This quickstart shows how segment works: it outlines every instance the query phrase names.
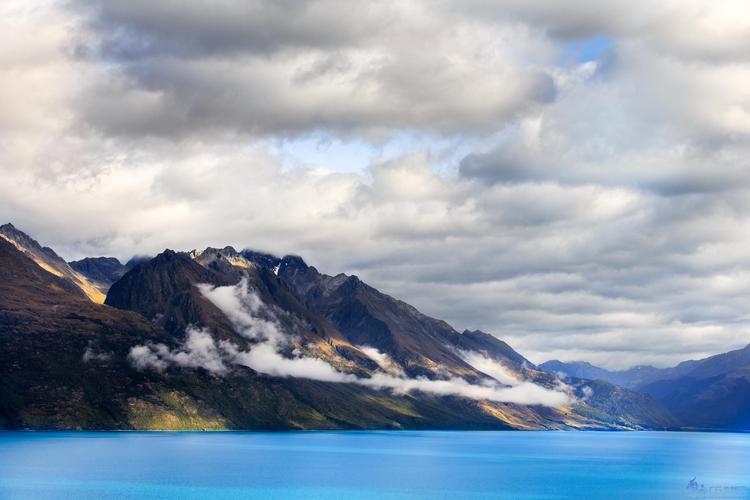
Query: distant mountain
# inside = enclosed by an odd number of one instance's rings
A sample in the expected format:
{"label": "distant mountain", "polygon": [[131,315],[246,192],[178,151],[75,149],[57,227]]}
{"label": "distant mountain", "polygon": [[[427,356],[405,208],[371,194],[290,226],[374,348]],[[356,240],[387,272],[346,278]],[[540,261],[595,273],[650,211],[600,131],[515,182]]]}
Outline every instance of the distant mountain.
{"label": "distant mountain", "polygon": [[744,348],[713,356],[700,360],[683,362],[673,368],[663,370],[658,378],[638,386],[637,390],[660,400],[679,418],[691,427],[705,429],[746,430],[750,429],[750,344]]}
{"label": "distant mountain", "polygon": [[0,237],[11,243],[39,266],[52,274],[67,280],[74,285],[93,302],[102,303],[105,297],[105,293],[99,284],[93,282],[82,274],[75,270],[49,247],[42,247],[38,242],[9,223],[0,227]]}
{"label": "distant mountain", "polygon": [[561,373],[566,376],[608,381],[650,396],[662,402],[685,427],[699,429],[750,430],[750,345],[743,348],[702,359],[685,361],[673,367],[661,369],[646,366],[642,366],[623,371],[609,371],[584,362],[569,362],[551,361],[540,364],[540,368],[551,373]]}
{"label": "distant mountain", "polygon": [[93,282],[100,283],[108,287],[123,276],[128,269],[125,265],[121,264],[119,260],[113,257],[88,257],[80,260],[69,262],[70,266]]}
{"label": "distant mountain", "polygon": [[691,360],[683,362],[674,367],[660,370],[656,376],[639,385],[643,386],[654,381],[659,380],[677,379],[683,377],[688,377],[696,379],[704,379],[728,373],[736,369],[745,367],[750,365],[750,345],[743,348],[719,354],[698,360]]}
{"label": "distant mountain", "polygon": [[638,366],[622,371],[611,371],[593,365],[587,362],[578,361],[570,362],[563,362],[556,360],[552,360],[540,364],[539,368],[549,373],[566,375],[564,376],[596,380],[602,380],[628,388],[633,388],[659,377],[658,376],[663,371],[653,366]]}
{"label": "distant mountain", "polygon": [[703,378],[687,376],[653,382],[640,388],[643,393],[659,399],[687,427],[697,429],[748,431],[750,427],[750,364],[719,375]]}
{"label": "distant mountain", "polygon": [[[355,276],[322,274],[297,256],[276,257],[255,251],[211,248],[186,253],[169,250],[134,265],[110,286],[104,305],[90,302],[70,275],[47,272],[51,264],[37,254],[41,251],[61,267],[54,253],[25,240],[19,245],[0,242],[0,426],[16,428],[221,428],[250,429],[327,428],[604,429],[674,428],[681,425],[662,404],[647,396],[604,382],[570,377],[564,384],[555,376],[540,370],[508,345],[492,335],[478,331],[457,332],[451,326],[373,288]],[[95,259],[79,264],[91,274],[119,269],[115,263]]]}
{"label": "distant mountain", "polygon": [[124,264],[114,257],[87,257],[77,261],[69,262],[69,266],[84,276],[106,294],[112,284],[117,281],[129,270],[141,263],[151,260],[151,257],[143,256],[135,256],[130,259]]}

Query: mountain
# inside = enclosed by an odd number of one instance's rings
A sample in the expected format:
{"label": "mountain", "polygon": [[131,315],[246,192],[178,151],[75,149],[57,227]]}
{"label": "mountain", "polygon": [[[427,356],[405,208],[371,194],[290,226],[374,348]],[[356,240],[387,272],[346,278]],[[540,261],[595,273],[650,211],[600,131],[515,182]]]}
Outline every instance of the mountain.
{"label": "mountain", "polygon": [[107,293],[111,285],[120,279],[126,272],[142,262],[150,261],[151,257],[143,256],[134,256],[124,264],[114,257],[88,257],[75,261],[69,262],[70,267],[84,276],[91,282],[95,284],[103,293]]}
{"label": "mountain", "polygon": [[0,426],[14,428],[174,428],[287,429],[291,428],[616,429],[673,428],[680,425],[665,407],[650,397],[607,383],[572,378],[565,382],[537,368],[507,344],[481,331],[455,331],[451,326],[373,288],[355,276],[322,274],[296,256],[277,257],[247,250],[239,252],[230,247],[189,252],[167,251],[136,264],[110,287],[104,304],[93,303],[68,276],[48,272],[49,262],[0,239]]}
{"label": "mountain", "polygon": [[87,257],[77,261],[69,262],[69,265],[76,271],[87,277],[90,281],[102,284],[108,289],[110,285],[122,277],[128,269],[125,265],[121,264],[119,260],[113,257]]}
{"label": "mountain", "polygon": [[687,377],[697,379],[704,379],[728,373],[736,369],[745,367],[750,365],[750,345],[743,348],[719,354],[698,360],[691,360],[683,362],[673,367],[660,370],[656,376],[650,378],[639,385],[644,386],[654,381],[660,380],[677,379],[683,377]]}
{"label": "mountain", "polygon": [[722,430],[750,430],[750,345],[743,348],[702,359],[685,361],[671,368],[637,367],[623,371],[609,371],[584,362],[563,363],[555,360],[539,364],[540,368],[552,373],[561,373],[566,376],[601,380],[627,387],[658,400],[687,428]]}
{"label": "mountain", "polygon": [[152,341],[160,338],[160,333],[138,314],[105,307],[91,301],[69,280],[48,271],[4,239],[0,238],[0,427],[59,428],[115,428],[127,426],[127,402],[130,397],[150,398],[150,391],[140,385],[144,381],[132,379],[139,374],[127,369],[125,356],[133,340]]}
{"label": "mountain", "polygon": [[171,370],[164,373],[136,370],[127,359],[134,344],[162,343],[171,346],[178,345],[174,338],[139,314],[91,302],[66,280],[46,271],[4,240],[0,240],[0,428],[109,429],[211,429],[228,428],[243,429],[408,427],[413,428],[508,428],[464,401],[441,398],[394,396],[365,388],[295,379],[271,379],[241,368],[229,375],[220,378],[205,370]]}
{"label": "mountain", "polygon": [[212,272],[193,260],[187,254],[166,250],[152,259],[138,264],[110,287],[105,303],[118,308],[135,311],[152,320],[169,313],[172,302],[182,300],[182,295],[194,293],[192,285],[198,283],[229,284],[234,281],[229,277],[220,278],[219,274]]}
{"label": "mountain", "polygon": [[0,237],[13,245],[26,255],[40,267],[52,274],[68,281],[74,285],[93,302],[102,303],[105,297],[104,291],[82,274],[75,270],[49,247],[43,247],[35,240],[16,228],[12,224],[8,223],[0,227]]}
{"label": "mountain", "polygon": [[540,364],[539,368],[549,373],[558,374],[563,374],[564,376],[596,380],[603,380],[627,388],[633,388],[655,379],[659,377],[663,370],[650,366],[643,365],[620,371],[612,371],[601,368],[586,362],[579,361],[569,362],[562,362],[558,360],[552,360]]}
{"label": "mountain", "polygon": [[319,273],[316,268],[307,265],[300,257],[286,256],[279,262],[278,277],[304,305],[331,323],[351,344],[371,346],[385,352],[401,365],[408,375],[433,377],[441,370],[450,370],[457,374],[473,373],[474,369],[461,355],[461,351],[469,351],[491,353],[492,359],[501,360],[505,366],[520,374],[525,373],[552,383],[550,378],[538,372],[532,364],[508,345],[495,337],[480,331],[459,333],[445,322],[426,316],[410,305],[382,293],[353,276],[342,274],[331,276]]}
{"label": "mountain", "polygon": [[[482,380],[484,365],[477,365],[466,353],[482,353],[519,379],[530,381],[548,388],[557,387],[558,380],[541,371],[507,344],[494,336],[477,330],[458,332],[445,322],[426,316],[410,305],[387,295],[361,281],[358,277],[341,274],[334,276],[322,274],[297,256],[288,256],[278,261],[270,261],[265,265],[274,267],[274,272],[305,306],[330,322],[351,344],[372,346],[387,354],[410,376],[438,377],[446,371],[475,380]],[[630,391],[621,391],[615,395],[614,386],[603,386],[599,387],[601,400],[575,405],[573,412],[555,416],[571,423],[583,414],[593,415],[612,426],[630,426],[645,422],[661,427],[676,426],[675,422],[663,408],[652,401],[644,401],[641,409],[632,412],[624,411],[609,413],[593,407],[609,397],[610,408],[624,409],[626,400],[639,397]],[[514,418],[518,421],[539,419],[529,408],[505,404],[504,412],[515,412]],[[579,395],[591,390],[586,380],[574,380],[571,385]]]}
{"label": "mountain", "polygon": [[674,379],[661,380],[650,383],[640,388],[642,392],[660,400],[678,418],[689,428],[700,429],[746,431],[750,428],[750,364],[722,374],[703,378],[688,375]]}
{"label": "mountain", "polygon": [[733,430],[750,430],[750,345],[743,348],[702,359],[683,362],[675,367],[663,370],[659,377],[638,386],[637,390],[660,400],[679,418],[691,427],[702,429]]}

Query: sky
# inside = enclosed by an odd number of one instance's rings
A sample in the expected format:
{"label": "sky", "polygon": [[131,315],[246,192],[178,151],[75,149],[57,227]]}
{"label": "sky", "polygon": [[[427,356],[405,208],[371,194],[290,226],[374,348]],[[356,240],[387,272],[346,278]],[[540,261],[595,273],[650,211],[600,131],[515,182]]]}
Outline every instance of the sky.
{"label": "sky", "polygon": [[501,337],[533,361],[583,359],[612,369],[650,363],[661,367],[743,346],[750,342],[750,9],[747,1],[483,1],[216,0],[164,1],[6,0],[0,6],[0,215],[68,259],[104,255],[119,257],[224,245],[300,255],[324,273],[351,273],[461,330],[480,329]]}

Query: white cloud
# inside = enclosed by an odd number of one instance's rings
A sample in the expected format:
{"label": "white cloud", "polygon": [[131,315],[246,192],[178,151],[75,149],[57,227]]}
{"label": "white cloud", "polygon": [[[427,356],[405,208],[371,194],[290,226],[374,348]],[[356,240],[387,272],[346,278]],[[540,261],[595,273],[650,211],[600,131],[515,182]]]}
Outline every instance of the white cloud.
{"label": "white cloud", "polygon": [[[244,278],[238,285],[221,287],[199,286],[201,293],[224,313],[231,320],[238,334],[262,341],[244,352],[228,341],[219,342],[219,347],[232,363],[246,366],[258,372],[274,376],[307,378],[329,382],[353,383],[379,389],[388,389],[398,393],[417,391],[442,395],[453,395],[472,399],[554,406],[561,406],[571,403],[571,397],[561,390],[551,390],[529,382],[516,380],[510,387],[490,383],[483,385],[472,384],[454,376],[446,380],[433,380],[421,377],[409,379],[390,366],[390,373],[376,372],[369,378],[362,378],[339,371],[322,359],[300,356],[290,358],[282,355],[278,350],[288,339],[279,324],[259,317],[266,310],[256,293],[248,288],[248,281]],[[365,352],[387,366],[394,363],[387,356],[369,347]],[[161,369],[157,363],[154,368]],[[467,354],[476,357],[473,352]]]}
{"label": "white cloud", "polygon": [[[99,2],[93,11],[77,2],[9,1],[0,5],[0,214],[65,256],[154,254],[166,247],[181,249],[230,244],[300,254],[325,272],[353,272],[379,288],[461,328],[481,328],[502,337],[533,360],[582,357],[614,367],[647,362],[663,365],[745,345],[750,296],[741,284],[750,269],[750,121],[750,9],[746,1],[570,2],[465,2],[380,2],[354,10],[348,2],[315,1],[290,14],[273,2],[219,2],[211,9],[141,1]],[[266,149],[266,141],[320,135],[339,141],[370,141],[375,160],[367,171],[348,174],[280,165]],[[600,52],[578,61],[569,46],[593,39],[606,42]],[[474,151],[459,165],[445,166],[446,144]],[[405,154],[378,155],[384,144]],[[405,130],[420,140],[400,143]]]}
{"label": "white cloud", "polygon": [[210,333],[204,330],[189,327],[186,332],[186,338],[181,347],[175,350],[171,350],[164,344],[155,344],[139,345],[131,348],[128,358],[132,365],[139,370],[152,369],[160,372],[172,365],[188,368],[202,368],[217,375],[226,374],[229,370],[223,359],[223,346],[217,345]]}
{"label": "white cloud", "polygon": [[502,384],[513,386],[523,381],[519,378],[517,374],[510,370],[501,363],[483,354],[470,351],[461,351],[461,356],[468,364],[480,371],[490,376]]}
{"label": "white cloud", "polygon": [[402,367],[395,362],[391,357],[375,348],[370,346],[357,346],[357,348],[377,363],[380,368],[387,373],[398,376],[403,377],[404,375]]}
{"label": "white cloud", "polygon": [[111,359],[112,354],[108,352],[99,352],[94,349],[90,346],[87,346],[82,357],[82,360],[85,364],[93,361],[98,362],[105,362]]}

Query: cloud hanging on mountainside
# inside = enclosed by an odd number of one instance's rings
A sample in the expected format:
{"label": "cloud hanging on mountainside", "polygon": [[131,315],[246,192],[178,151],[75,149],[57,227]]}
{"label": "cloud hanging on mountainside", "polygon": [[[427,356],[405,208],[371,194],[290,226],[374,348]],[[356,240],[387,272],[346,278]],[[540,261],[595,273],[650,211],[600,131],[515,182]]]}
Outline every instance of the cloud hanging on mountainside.
{"label": "cloud hanging on mountainside", "polygon": [[[221,376],[226,375],[234,365],[246,366],[257,372],[272,376],[304,378],[327,382],[352,383],[380,390],[385,389],[401,394],[416,391],[447,396],[457,396],[473,399],[533,405],[560,406],[571,404],[572,398],[561,390],[552,390],[504,375],[502,380],[475,385],[455,376],[441,381],[421,377],[408,378],[388,367],[389,357],[370,347],[365,353],[387,366],[384,371],[378,371],[368,379],[339,371],[322,359],[295,354],[293,358],[282,355],[280,349],[290,346],[290,338],[253,290],[249,289],[247,279],[243,280],[235,286],[198,285],[199,291],[229,318],[238,334],[257,343],[245,351],[232,342],[224,340],[216,341],[207,330],[190,327],[183,345],[173,350],[162,344],[139,345],[132,348],[128,357],[134,368],[162,371],[171,366],[187,368],[202,368]],[[466,353],[467,360],[481,360],[480,366],[492,377],[505,372],[500,364],[475,353]]]}

